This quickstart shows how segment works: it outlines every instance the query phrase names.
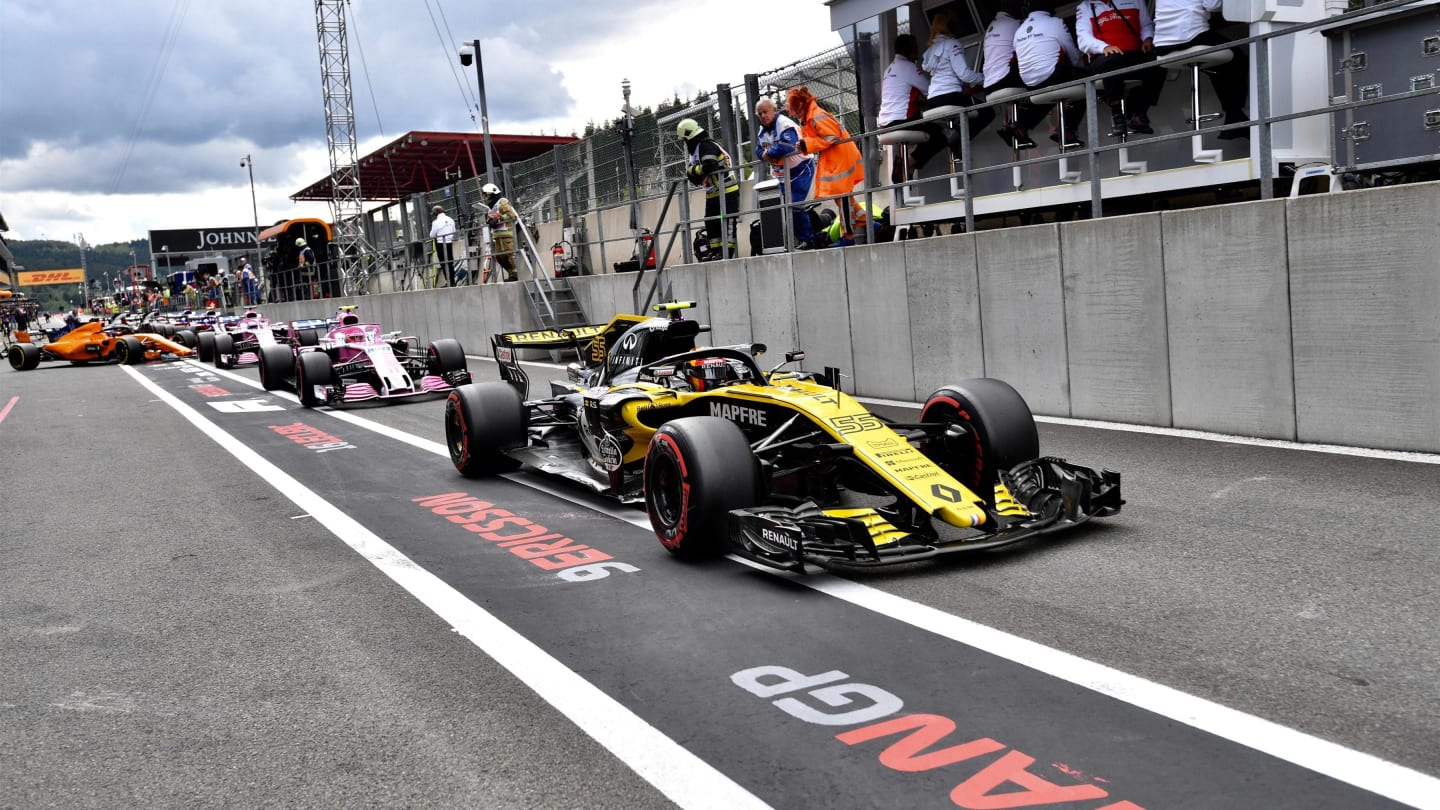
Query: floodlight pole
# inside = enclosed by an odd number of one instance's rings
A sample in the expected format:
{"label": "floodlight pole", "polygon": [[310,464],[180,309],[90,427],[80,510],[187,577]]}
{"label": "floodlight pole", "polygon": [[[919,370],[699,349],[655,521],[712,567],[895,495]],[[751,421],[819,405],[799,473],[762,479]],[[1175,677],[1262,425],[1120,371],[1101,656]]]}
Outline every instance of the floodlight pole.
{"label": "floodlight pole", "polygon": [[493,165],[494,157],[488,120],[488,114],[481,48],[481,42],[478,38],[471,42],[473,47],[477,79],[478,96],[486,167],[486,182],[494,185],[495,179]]}
{"label": "floodlight pole", "polygon": [[254,237],[257,250],[256,257],[256,265],[262,264],[260,233],[258,221],[258,209],[253,174],[253,161],[251,155],[246,154],[240,164],[248,169],[250,188],[252,199],[252,213],[254,224]]}

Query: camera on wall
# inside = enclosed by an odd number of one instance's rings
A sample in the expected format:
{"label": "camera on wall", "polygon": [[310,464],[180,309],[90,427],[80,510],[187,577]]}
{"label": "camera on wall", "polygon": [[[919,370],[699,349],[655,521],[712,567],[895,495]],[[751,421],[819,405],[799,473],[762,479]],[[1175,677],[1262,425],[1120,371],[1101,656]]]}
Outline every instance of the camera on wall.
{"label": "camera on wall", "polygon": [[468,44],[461,46],[459,53],[459,58],[462,65],[467,67],[471,65],[474,54],[472,46]]}

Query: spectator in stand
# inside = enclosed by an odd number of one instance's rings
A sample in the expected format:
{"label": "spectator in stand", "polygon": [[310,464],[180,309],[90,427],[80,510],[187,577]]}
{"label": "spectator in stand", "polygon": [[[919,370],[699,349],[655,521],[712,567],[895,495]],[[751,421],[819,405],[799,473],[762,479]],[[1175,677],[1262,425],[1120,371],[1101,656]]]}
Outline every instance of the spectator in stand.
{"label": "spectator in stand", "polygon": [[[1089,57],[1089,69],[1094,75],[1154,61],[1153,22],[1146,0],[1081,0],[1076,12],[1076,38],[1079,49]],[[1147,113],[1157,98],[1165,80],[1165,70],[1157,67],[1109,78],[1103,81],[1103,96],[1112,113],[1112,137],[1132,133],[1153,134]],[[1142,84],[1125,98],[1126,79],[1138,79]]]}
{"label": "spectator in stand", "polygon": [[[1000,7],[986,30],[983,40],[983,65],[984,87],[987,94],[1006,88],[1026,89],[1020,77],[1014,42],[1016,32],[1024,15],[1022,0],[1002,0]],[[1028,149],[1037,146],[1027,134],[1021,135],[1016,132],[1012,121],[996,131],[1007,146]],[[1032,105],[1020,101],[1016,106],[1021,113]]]}
{"label": "spectator in stand", "polygon": [[918,67],[919,52],[918,43],[914,36],[903,33],[894,39],[894,56],[882,79],[881,100],[877,121],[879,127],[888,127],[904,123],[910,123],[904,129],[922,132],[928,139],[914,146],[910,153],[908,177],[904,172],[905,161],[896,158],[892,163],[891,183],[899,184],[911,179],[931,158],[947,146],[946,129],[936,122],[924,121],[920,113],[930,86],[930,79]]}
{"label": "spectator in stand", "polygon": [[453,242],[456,231],[456,226],[454,220],[446,214],[442,205],[437,204],[432,207],[433,218],[430,236],[434,243],[436,260],[444,274],[449,287],[455,286],[454,264],[453,257]]}
{"label": "spectator in stand", "polygon": [[[928,110],[950,105],[971,106],[975,103],[972,93],[980,90],[984,83],[984,75],[969,68],[964,53],[964,47],[953,34],[954,17],[950,11],[940,10],[932,20],[929,44],[922,58],[922,69],[930,75],[929,95],[924,106]],[[970,139],[974,137],[995,119],[994,108],[977,109],[969,127]],[[952,141],[949,145],[952,152],[958,159],[962,144]]]}
{"label": "spectator in stand", "polygon": [[755,151],[757,158],[770,163],[771,177],[788,182],[793,223],[792,233],[799,249],[810,249],[813,245],[813,236],[809,215],[802,203],[808,198],[814,178],[814,160],[799,151],[801,129],[791,118],[778,112],[776,105],[768,98],[763,98],[756,104],[756,116],[761,126],[757,135]]}
{"label": "spectator in stand", "polygon": [[842,219],[842,237],[838,245],[853,244],[855,228],[864,226],[865,214],[858,201],[852,196],[855,189],[863,185],[865,179],[861,152],[839,120],[823,108],[806,86],[790,89],[787,98],[787,112],[801,127],[801,152],[816,155],[817,173],[816,197],[834,197]]}
{"label": "spectator in stand", "polygon": [[[1083,76],[1082,57],[1064,22],[1053,15],[1057,0],[1031,0],[1029,14],[1016,30],[1015,49],[1020,76],[1026,87],[1033,90],[1070,82]],[[1067,139],[1061,149],[1084,146],[1076,134],[1085,110],[1084,102],[1068,102],[1063,105],[1062,113]],[[1049,109],[1043,105],[1030,105],[1022,110],[1013,129],[1013,134],[1018,139],[1043,120]],[[1057,133],[1050,136],[1052,141],[1061,142]]]}
{"label": "spectator in stand", "polygon": [[[1154,20],[1154,45],[1156,55],[1162,57],[1189,47],[1221,45],[1231,40],[1210,27],[1211,14],[1220,10],[1222,0],[1156,0]],[[1247,110],[1249,76],[1248,46],[1231,49],[1233,56],[1231,61],[1206,71],[1224,112],[1224,124],[1241,123],[1250,120]],[[1239,128],[1219,133],[1219,139],[1249,138],[1249,128]]]}

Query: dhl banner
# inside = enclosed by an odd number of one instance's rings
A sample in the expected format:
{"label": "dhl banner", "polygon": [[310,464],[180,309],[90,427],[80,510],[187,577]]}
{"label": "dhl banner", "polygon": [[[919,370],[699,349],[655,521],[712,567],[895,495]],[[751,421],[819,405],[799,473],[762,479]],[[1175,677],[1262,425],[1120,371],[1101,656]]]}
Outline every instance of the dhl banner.
{"label": "dhl banner", "polygon": [[82,268],[67,269],[36,271],[25,271],[17,273],[17,286],[36,286],[69,283],[85,283],[85,274]]}

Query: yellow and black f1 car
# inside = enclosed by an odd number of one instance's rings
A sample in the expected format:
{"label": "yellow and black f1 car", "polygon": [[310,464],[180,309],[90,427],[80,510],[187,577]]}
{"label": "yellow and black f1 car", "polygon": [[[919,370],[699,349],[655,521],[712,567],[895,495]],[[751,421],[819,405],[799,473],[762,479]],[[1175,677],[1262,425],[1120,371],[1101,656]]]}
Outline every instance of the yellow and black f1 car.
{"label": "yellow and black f1 car", "polygon": [[[783,363],[767,371],[758,364],[764,345],[696,348],[695,338],[708,327],[680,315],[691,303],[660,304],[670,317],[617,316],[607,324],[568,330],[495,335],[492,342],[504,381],[463,385],[450,393],[445,412],[447,444],[454,467],[467,476],[498,473],[524,464],[577,481],[626,502],[644,502],[656,534],[666,549],[687,556],[732,552],[779,568],[803,572],[807,563],[836,568],[862,568],[1008,544],[1117,513],[1122,505],[1119,472],[1082,467],[1039,454],[1036,424],[1023,398],[1002,380],[974,379],[944,387],[929,397],[917,423],[901,424],[877,416],[838,388],[839,370],[828,369],[822,374],[783,370],[805,355],[788,352]],[[551,381],[549,396],[531,401],[518,350],[566,348],[579,352],[566,381]]]}

